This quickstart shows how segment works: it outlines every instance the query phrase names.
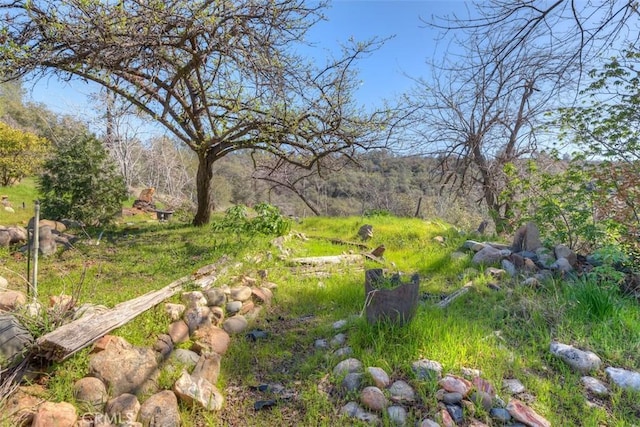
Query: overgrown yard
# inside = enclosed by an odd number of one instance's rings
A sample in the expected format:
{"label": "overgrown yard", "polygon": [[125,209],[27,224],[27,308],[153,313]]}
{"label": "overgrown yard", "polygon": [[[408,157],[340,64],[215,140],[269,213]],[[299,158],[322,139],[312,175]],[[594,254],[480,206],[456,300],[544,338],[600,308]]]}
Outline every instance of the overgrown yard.
{"label": "overgrown yard", "polygon": [[[240,275],[259,279],[259,271],[266,270],[267,280],[278,285],[273,300],[248,327],[266,332],[266,339],[249,340],[242,334],[234,335],[222,362],[218,386],[226,400],[223,410],[212,412],[180,404],[183,426],[361,425],[367,423],[342,417],[340,410],[347,402],[358,399],[358,393],[344,391],[333,369],[341,359],[315,344],[318,339],[330,340],[339,332],[344,332],[353,356],[365,365],[383,368],[393,380],[404,379],[417,393],[414,401],[406,405],[409,426],[425,418],[435,419],[439,409],[437,380],[420,380],[412,369],[412,363],[423,358],[440,362],[445,373],[461,374],[462,368],[480,369],[482,378],[493,384],[504,401],[510,397],[502,388],[503,379],[519,379],[527,391],[520,398],[554,425],[627,426],[640,424],[640,393],[611,386],[609,396],[595,397],[586,393],[579,375],[548,351],[554,340],[597,353],[605,365],[640,371],[640,302],[623,294],[608,282],[554,278],[533,286],[526,286],[511,278],[494,279],[481,268],[471,268],[471,257],[455,259],[450,256],[469,237],[443,222],[380,216],[365,218],[308,218],[294,224],[283,246],[287,256],[270,242],[273,238],[211,227],[197,228],[175,222],[139,221],[82,233],[74,248],[40,260],[39,298],[46,306],[49,295],[78,294],[80,303],[89,302],[111,306],[159,288],[226,255],[238,262],[217,280],[216,285],[233,284]],[[374,236],[365,244],[370,250],[385,244],[384,267],[389,271],[420,275],[420,302],[414,319],[404,327],[387,324],[369,325],[361,315],[365,307],[364,269],[382,267],[375,261],[326,267],[314,272],[289,264],[288,258],[363,252],[362,248],[347,243],[358,241],[357,233],[362,224],[373,224]],[[33,381],[36,389],[49,400],[75,403],[72,384],[87,374],[89,350],[85,348],[67,361],[43,368],[43,375]],[[152,346],[158,335],[165,332],[170,321],[162,303],[114,332],[136,346]],[[2,273],[13,288],[25,290],[26,258],[17,252],[3,250]],[[260,384],[280,384],[287,392],[286,398],[277,398],[267,407],[256,409],[256,403],[272,397]],[[498,425],[480,405],[465,408],[465,424],[472,417],[489,425]],[[437,307],[436,302],[472,281],[472,289],[445,308]],[[169,390],[179,373],[164,373],[158,385]],[[32,325],[39,334],[53,326],[46,321]],[[337,332],[332,325],[343,318],[348,324]],[[602,369],[592,375],[608,383]],[[387,414],[378,414],[386,425],[390,422]],[[181,302],[178,294],[167,302]],[[189,349],[191,341],[178,346]]]}

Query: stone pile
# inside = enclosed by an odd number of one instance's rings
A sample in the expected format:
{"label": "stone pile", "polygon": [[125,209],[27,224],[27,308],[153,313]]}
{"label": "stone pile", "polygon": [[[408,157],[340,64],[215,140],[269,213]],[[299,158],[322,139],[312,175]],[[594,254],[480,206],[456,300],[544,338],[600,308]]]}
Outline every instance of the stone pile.
{"label": "stone pile", "polygon": [[[145,425],[168,426],[180,425],[179,401],[211,411],[220,411],[224,404],[224,395],[216,386],[222,360],[234,335],[243,333],[264,306],[271,303],[275,284],[242,276],[234,286],[211,287],[212,281],[210,275],[203,275],[196,280],[195,286],[206,286],[200,291],[182,292],[182,304],[165,303],[165,310],[170,321],[166,334],[160,334],[152,348],[133,346],[123,338],[111,335],[104,336],[94,344],[89,357],[88,375],[74,383],[75,406],[67,402],[35,402],[27,393],[17,393],[18,397],[9,406],[9,413],[26,421],[31,420],[33,426],[101,426],[116,425],[139,426]],[[163,369],[178,377],[171,390],[158,390],[158,379]],[[190,340],[190,350],[175,347]],[[151,396],[140,403],[139,396]],[[65,298],[55,298],[57,304]],[[261,337],[257,331],[252,331],[256,337]],[[13,308],[20,308],[19,302]]]}

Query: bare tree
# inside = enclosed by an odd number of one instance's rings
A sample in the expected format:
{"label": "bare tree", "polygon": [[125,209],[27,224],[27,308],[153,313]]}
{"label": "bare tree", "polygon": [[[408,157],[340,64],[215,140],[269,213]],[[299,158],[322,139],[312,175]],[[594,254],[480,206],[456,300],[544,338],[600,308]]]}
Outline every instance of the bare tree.
{"label": "bare tree", "polygon": [[412,127],[416,134],[416,140],[421,151],[438,159],[438,165],[442,172],[441,178],[444,187],[457,189],[461,194],[469,194],[472,189],[480,188],[479,202],[485,203],[499,233],[507,230],[511,227],[512,207],[514,195],[507,192],[507,177],[505,169],[513,166],[517,160],[533,154],[537,148],[537,140],[534,132],[541,123],[544,113],[551,107],[556,91],[542,90],[553,86],[554,72],[548,68],[553,65],[553,56],[522,55],[516,59],[511,58],[496,64],[492,63],[493,53],[498,46],[493,41],[500,36],[494,34],[491,39],[467,39],[466,49],[459,62],[433,65],[434,75],[432,79],[419,79],[412,100],[420,107],[420,112],[416,117],[416,125]]}
{"label": "bare tree", "polygon": [[196,179],[198,209],[193,222],[201,226],[209,221],[212,208],[211,183],[213,163],[234,151],[246,149],[264,151],[304,168],[312,168],[325,156],[339,152],[351,152],[384,143],[378,131],[385,128],[387,111],[365,113],[354,105],[352,94],[357,82],[353,68],[358,58],[370,53],[380,45],[377,40],[345,46],[341,57],[329,59],[319,68],[299,54],[307,30],[319,20],[326,5],[324,1],[306,4],[303,0],[277,0],[268,2],[256,0],[176,0],[157,2],[130,0],[111,2],[92,0],[2,0],[0,6],[5,9],[7,18],[0,26],[0,69],[6,73],[5,79],[22,77],[34,73],[52,73],[63,79],[77,77],[98,83],[147,114],[198,155]]}

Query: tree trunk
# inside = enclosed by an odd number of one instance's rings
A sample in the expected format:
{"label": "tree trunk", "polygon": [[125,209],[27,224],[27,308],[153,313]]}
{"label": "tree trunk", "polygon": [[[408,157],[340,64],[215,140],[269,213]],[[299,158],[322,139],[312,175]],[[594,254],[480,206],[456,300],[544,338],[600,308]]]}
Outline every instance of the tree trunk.
{"label": "tree trunk", "polygon": [[213,159],[205,153],[198,153],[198,167],[196,177],[197,203],[197,211],[193,221],[193,226],[203,226],[209,223],[211,217],[211,213],[214,207],[211,195],[211,182],[213,174]]}

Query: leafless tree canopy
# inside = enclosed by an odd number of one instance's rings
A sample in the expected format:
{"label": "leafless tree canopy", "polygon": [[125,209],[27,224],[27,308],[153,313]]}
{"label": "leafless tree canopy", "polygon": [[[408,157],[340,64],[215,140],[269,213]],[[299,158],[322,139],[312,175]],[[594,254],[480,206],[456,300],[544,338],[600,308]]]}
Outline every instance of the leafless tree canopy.
{"label": "leafless tree canopy", "polygon": [[354,66],[358,58],[375,50],[380,41],[356,43],[344,47],[341,57],[330,58],[319,68],[302,55],[306,31],[321,18],[325,2],[306,3],[302,0],[277,0],[268,2],[256,0],[223,1],[193,0],[150,1],[142,0],[102,1],[94,0],[2,0],[0,5],[7,13],[5,22],[0,25],[0,68],[8,79],[40,73],[54,73],[62,79],[78,77],[98,83],[147,114],[163,126],[198,155],[197,189],[198,209],[194,223],[200,225],[209,221],[212,205],[210,191],[213,163],[227,154],[240,149],[260,150],[308,169],[330,153],[351,151],[384,144],[382,133],[387,123],[388,112],[380,111],[366,114],[355,105],[351,96],[356,84]]}

